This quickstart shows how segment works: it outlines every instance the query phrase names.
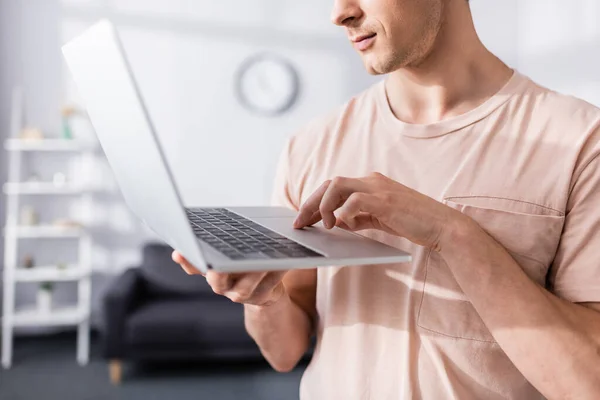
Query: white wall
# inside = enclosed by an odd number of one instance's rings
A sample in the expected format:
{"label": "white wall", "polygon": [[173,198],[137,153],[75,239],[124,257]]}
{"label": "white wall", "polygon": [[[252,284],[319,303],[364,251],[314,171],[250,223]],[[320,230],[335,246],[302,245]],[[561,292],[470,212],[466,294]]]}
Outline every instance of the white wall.
{"label": "white wall", "polygon": [[[360,68],[359,60],[351,54],[337,30],[330,28],[327,6],[324,1],[298,2],[294,0],[266,1],[168,1],[163,0],[145,1],[119,0],[101,8],[91,1],[82,6],[80,1],[64,0],[63,39],[67,40],[100,16],[108,16],[120,26],[125,47],[151,114],[164,145],[186,202],[195,205],[268,204],[276,159],[284,140],[305,121],[342,102],[350,95],[365,86],[366,77],[357,81],[350,67]],[[302,83],[300,101],[291,112],[276,118],[266,118],[247,112],[236,102],[234,87],[236,73],[246,58],[261,51],[275,52],[291,60],[299,71]]]}
{"label": "white wall", "polygon": [[518,55],[521,70],[541,83],[556,90],[578,96],[596,105],[600,105],[600,2],[596,0],[565,1],[561,0],[529,0],[520,1]]}
{"label": "white wall", "polygon": [[[127,52],[187,203],[196,205],[229,204],[265,204],[268,199],[274,164],[284,139],[309,119],[326,111],[374,81],[366,74],[341,32],[328,22],[331,1],[257,0],[0,0],[0,140],[6,136],[8,126],[9,88],[20,81],[24,85],[27,97],[26,110],[29,120],[49,132],[56,132],[59,126],[58,110],[64,102],[77,100],[77,95],[60,56],[59,45],[100,17],[111,17],[121,29]],[[484,42],[505,61],[543,84],[581,97],[600,105],[600,2],[593,0],[570,2],[559,0],[471,0],[477,28]],[[263,50],[274,51],[290,59],[300,71],[303,83],[300,103],[288,114],[275,119],[259,118],[242,109],[233,96],[233,77],[240,62],[249,55]],[[139,245],[151,235],[137,224],[116,194],[109,193],[97,197],[95,269],[94,293],[98,299],[109,276],[137,261]],[[5,179],[5,154],[0,154],[0,182]],[[59,297],[67,302],[74,292],[62,288]],[[29,291],[19,292],[20,302],[28,301]],[[3,222],[4,201],[2,197],[0,218]]]}

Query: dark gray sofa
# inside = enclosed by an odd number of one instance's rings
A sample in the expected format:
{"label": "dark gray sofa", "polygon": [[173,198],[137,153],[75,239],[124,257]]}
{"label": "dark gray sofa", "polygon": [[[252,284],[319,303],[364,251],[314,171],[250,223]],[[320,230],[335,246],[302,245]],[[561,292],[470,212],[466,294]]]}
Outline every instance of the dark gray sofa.
{"label": "dark gray sofa", "polygon": [[245,330],[242,305],[234,303],[224,297],[214,294],[203,276],[188,276],[171,258],[172,249],[162,244],[148,244],[143,249],[143,260],[141,265],[127,270],[117,278],[104,297],[103,306],[104,321],[103,338],[104,355],[110,362],[110,377],[115,384],[121,381],[121,362],[126,360],[135,361],[187,361],[219,359],[258,359],[263,358],[257,346]]}

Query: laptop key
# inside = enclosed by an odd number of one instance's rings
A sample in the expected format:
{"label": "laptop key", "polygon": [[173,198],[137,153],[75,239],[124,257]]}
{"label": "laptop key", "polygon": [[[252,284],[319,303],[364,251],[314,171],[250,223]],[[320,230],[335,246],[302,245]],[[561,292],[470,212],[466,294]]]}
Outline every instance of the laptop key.
{"label": "laptop key", "polygon": [[261,234],[257,232],[248,232],[247,235],[258,240],[259,240],[265,237]]}
{"label": "laptop key", "polygon": [[258,225],[252,227],[254,228],[252,229],[256,230],[256,231],[264,234],[273,233],[273,231],[265,227]]}
{"label": "laptop key", "polygon": [[280,258],[287,258],[289,257],[284,254],[273,250],[263,250],[265,251],[261,251],[270,258],[275,258],[273,259]]}
{"label": "laptop key", "polygon": [[252,252],[254,253],[249,253],[244,255],[246,259],[253,259],[251,260],[258,259],[269,259],[270,257],[260,252]]}
{"label": "laptop key", "polygon": [[320,254],[310,250],[306,251],[304,251],[304,255],[310,257],[323,257]]}
{"label": "laptop key", "polygon": [[264,235],[272,239],[283,239],[284,237],[277,233],[273,232],[268,232],[270,233],[265,233]]}
{"label": "laptop key", "polygon": [[290,256],[293,258],[307,258],[311,256],[303,252],[292,252]]}
{"label": "laptop key", "polygon": [[254,249],[247,247],[246,248],[240,249],[239,248],[240,253],[245,254],[251,254],[256,253],[258,252]]}

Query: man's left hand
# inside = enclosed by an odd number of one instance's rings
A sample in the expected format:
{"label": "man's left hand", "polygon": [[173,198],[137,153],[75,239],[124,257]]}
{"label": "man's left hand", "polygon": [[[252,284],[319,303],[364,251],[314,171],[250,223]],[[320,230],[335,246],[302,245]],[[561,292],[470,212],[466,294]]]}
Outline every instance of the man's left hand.
{"label": "man's left hand", "polygon": [[352,231],[376,229],[406,238],[416,244],[439,251],[457,222],[465,218],[463,214],[431,198],[390,179],[380,173],[374,173],[365,178],[348,178],[340,177],[324,182],[307,200],[302,206],[293,226],[298,229],[315,224],[321,220],[327,229],[331,229],[335,226]]}

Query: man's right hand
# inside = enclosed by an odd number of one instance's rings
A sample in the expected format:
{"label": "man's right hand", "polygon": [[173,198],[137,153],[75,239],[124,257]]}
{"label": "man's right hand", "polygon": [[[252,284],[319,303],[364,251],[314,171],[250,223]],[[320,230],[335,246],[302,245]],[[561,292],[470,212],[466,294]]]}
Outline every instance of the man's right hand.
{"label": "man's right hand", "polygon": [[185,272],[191,275],[195,275],[199,274],[205,276],[209,285],[215,293],[225,296],[234,302],[248,305],[263,306],[268,306],[278,301],[286,294],[286,290],[282,280],[288,271],[257,272],[239,273],[222,273],[211,271],[205,274],[202,273],[192,265],[178,252],[174,250],[172,257],[175,262],[181,265]]}

